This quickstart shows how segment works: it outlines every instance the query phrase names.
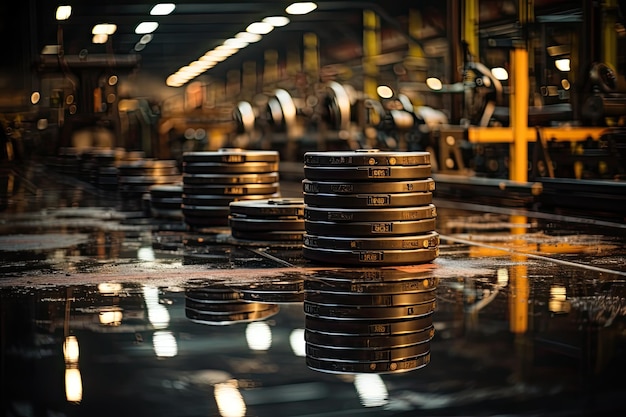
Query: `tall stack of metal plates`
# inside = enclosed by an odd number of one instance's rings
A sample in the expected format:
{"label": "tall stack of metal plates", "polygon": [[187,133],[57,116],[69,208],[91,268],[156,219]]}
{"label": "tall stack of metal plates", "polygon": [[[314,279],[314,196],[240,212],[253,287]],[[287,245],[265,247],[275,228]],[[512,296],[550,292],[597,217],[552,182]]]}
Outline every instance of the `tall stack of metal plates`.
{"label": "tall stack of metal plates", "polygon": [[439,251],[439,234],[435,231],[436,221],[436,209],[432,202],[432,193],[436,185],[431,177],[430,153],[426,152],[391,152],[375,150],[359,150],[332,152],[307,152],[304,156],[304,176],[303,185],[305,209],[305,233],[303,241],[303,256],[310,260],[325,263],[348,265],[401,265],[427,263],[435,259]]}
{"label": "tall stack of metal plates", "polygon": [[245,200],[259,200],[280,197],[279,174],[279,155],[277,151],[250,151],[237,148],[225,148],[215,151],[187,152],[183,154],[183,200],[182,209],[185,222],[191,229],[199,229],[229,226],[230,202]]}

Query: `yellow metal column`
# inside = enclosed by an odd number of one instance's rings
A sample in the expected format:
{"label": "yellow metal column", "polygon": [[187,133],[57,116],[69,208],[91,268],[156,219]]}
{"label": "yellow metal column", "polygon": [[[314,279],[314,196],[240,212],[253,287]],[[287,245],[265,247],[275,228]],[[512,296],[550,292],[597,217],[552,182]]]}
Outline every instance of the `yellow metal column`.
{"label": "yellow metal column", "polygon": [[318,83],[319,79],[319,61],[318,38],[315,33],[305,33],[303,37],[304,52],[303,55],[303,67],[305,74],[309,77],[308,84]]}
{"label": "yellow metal column", "polygon": [[513,141],[510,146],[509,175],[510,179],[514,181],[527,182],[528,172],[528,142],[527,138],[528,122],[528,99],[529,95],[528,58],[528,51],[523,48],[514,48],[511,52],[511,66],[513,70],[511,84],[510,115],[510,120],[513,136]]}
{"label": "yellow metal column", "polygon": [[617,68],[617,34],[615,26],[617,19],[617,0],[604,0],[602,7],[603,12],[602,17],[603,22],[602,27],[603,27],[602,48],[603,46],[602,55],[602,61],[614,70]]}
{"label": "yellow metal column", "polygon": [[379,28],[380,24],[378,15],[374,12],[369,10],[364,10],[363,15],[363,25],[364,29],[363,38],[363,60],[364,82],[363,90],[365,94],[371,98],[377,98],[378,72],[377,60],[380,53],[380,39]]}
{"label": "yellow metal column", "polygon": [[467,43],[469,52],[476,57],[479,57],[479,41],[478,36],[479,14],[479,0],[467,0],[462,3],[464,7],[462,21],[463,29],[463,40]]}

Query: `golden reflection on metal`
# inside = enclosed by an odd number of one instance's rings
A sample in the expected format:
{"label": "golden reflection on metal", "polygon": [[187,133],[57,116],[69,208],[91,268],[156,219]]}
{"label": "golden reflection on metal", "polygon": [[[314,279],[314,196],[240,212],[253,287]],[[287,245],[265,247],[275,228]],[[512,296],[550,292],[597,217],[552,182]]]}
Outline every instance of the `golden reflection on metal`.
{"label": "golden reflection on metal", "polygon": [[219,411],[221,417],[243,417],[246,413],[246,406],[242,396],[238,388],[238,381],[233,379],[227,382],[214,384],[214,395]]}

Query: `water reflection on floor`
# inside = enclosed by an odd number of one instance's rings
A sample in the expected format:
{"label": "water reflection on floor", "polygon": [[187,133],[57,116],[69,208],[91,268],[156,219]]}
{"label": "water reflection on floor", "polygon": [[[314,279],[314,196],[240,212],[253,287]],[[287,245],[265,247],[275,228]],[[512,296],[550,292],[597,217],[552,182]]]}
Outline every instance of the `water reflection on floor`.
{"label": "water reflection on floor", "polygon": [[624,412],[625,373],[626,259],[623,225],[438,201],[437,229],[441,236],[440,256],[430,264],[399,267],[363,268],[328,267],[303,260],[298,247],[238,244],[224,228],[192,233],[180,220],[152,218],[141,211],[124,210],[115,198],[64,177],[23,175],[9,196],[7,207],[0,215],[0,374],[3,416],[153,415],[158,416],[554,415],[616,415]]}

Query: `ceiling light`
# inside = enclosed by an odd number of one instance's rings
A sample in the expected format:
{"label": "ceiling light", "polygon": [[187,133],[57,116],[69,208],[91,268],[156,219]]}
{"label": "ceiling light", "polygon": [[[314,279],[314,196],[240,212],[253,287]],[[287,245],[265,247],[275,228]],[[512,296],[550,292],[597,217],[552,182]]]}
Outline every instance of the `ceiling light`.
{"label": "ceiling light", "polygon": [[156,22],[141,22],[135,29],[135,33],[138,34],[148,34],[153,32],[158,28],[159,24]]}
{"label": "ceiling light", "polygon": [[239,39],[249,43],[254,43],[262,39],[261,35],[248,32],[240,32],[235,35],[235,39]]}
{"label": "ceiling light", "polygon": [[507,80],[508,80],[509,76],[508,77],[508,72],[505,68],[501,67],[495,67],[491,69],[491,71],[492,75],[498,80],[502,81]]}
{"label": "ceiling light", "polygon": [[106,43],[108,39],[108,35],[106,34],[94,34],[92,38],[92,43],[97,44],[102,44]]}
{"label": "ceiling light", "polygon": [[262,22],[267,23],[273,26],[274,27],[281,27],[286,25],[290,22],[289,18],[288,18],[284,16],[271,16],[263,19]]}
{"label": "ceiling light", "polygon": [[71,16],[72,8],[72,7],[68,5],[63,5],[65,6],[59,6],[56,11],[56,20],[67,20]]}
{"label": "ceiling light", "polygon": [[246,28],[247,32],[255,34],[264,35],[272,31],[274,27],[271,24],[263,22],[255,22],[251,24]]}
{"label": "ceiling light", "polygon": [[142,36],[139,42],[139,43],[144,44],[144,45],[148,43],[153,39],[153,35],[151,34],[146,34]]}
{"label": "ceiling light", "polygon": [[570,59],[568,58],[561,58],[563,59],[559,59],[555,60],[555,65],[559,71],[564,72],[569,72],[570,70]]}
{"label": "ceiling light", "polygon": [[317,8],[317,4],[313,2],[298,2],[290,5],[285,9],[286,13],[294,15],[301,15],[309,13]]}
{"label": "ceiling light", "polygon": [[159,3],[154,6],[150,11],[150,15],[168,15],[173,12],[176,6],[172,3]]}
{"label": "ceiling light", "polygon": [[100,34],[111,35],[115,33],[117,28],[118,27],[114,24],[102,23],[104,24],[98,24],[94,26],[92,30],[92,34],[96,35]]}

